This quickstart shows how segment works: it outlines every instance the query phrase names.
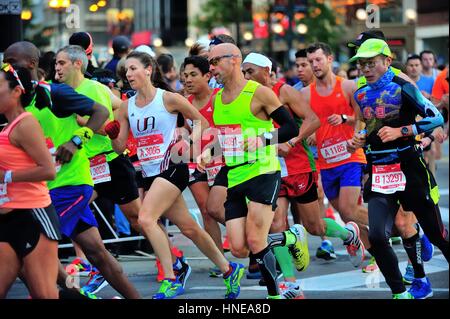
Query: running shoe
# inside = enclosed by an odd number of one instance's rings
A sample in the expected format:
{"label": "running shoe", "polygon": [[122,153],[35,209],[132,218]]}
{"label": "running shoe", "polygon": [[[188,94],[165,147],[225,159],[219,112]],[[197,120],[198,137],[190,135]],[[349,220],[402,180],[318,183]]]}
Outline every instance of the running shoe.
{"label": "running shoe", "polygon": [[184,293],[184,289],[181,283],[176,279],[174,280],[165,278],[161,283],[161,285],[158,291],[159,292],[154,295],[153,295],[152,299],[172,299]]}
{"label": "running shoe", "polygon": [[79,293],[89,299],[102,299],[102,298],[97,296],[93,293],[88,292],[83,290],[84,289],[80,289]]}
{"label": "running shoe", "polygon": [[182,285],[183,289],[185,288],[186,282],[191,273],[192,268],[191,267],[185,260],[184,258],[178,258],[182,266],[181,269],[174,269],[174,273],[176,277],[177,281],[179,281]]}
{"label": "running shoe", "polygon": [[262,277],[262,275],[259,269],[255,270],[251,270],[250,267],[247,271],[246,276],[247,279],[261,279]]}
{"label": "running shoe", "polygon": [[407,291],[404,292],[399,294],[394,294],[392,295],[392,299],[414,299],[414,297]]}
{"label": "running shoe", "polygon": [[349,239],[344,241],[344,245],[345,245],[350,258],[350,261],[355,268],[360,266],[364,260],[365,255],[364,252],[364,246],[360,238],[360,233],[359,228],[357,224],[353,222],[348,222],[344,227],[352,233],[352,237]]}
{"label": "running shoe", "polygon": [[164,271],[160,262],[158,258],[156,258],[156,262],[155,265],[157,269],[157,276],[156,278],[157,282],[162,282],[164,280],[165,276]]}
{"label": "running shoe", "polygon": [[323,240],[320,247],[317,248],[316,255],[317,258],[323,259],[328,261],[329,260],[334,260],[337,258],[335,253],[334,248],[332,244],[329,240]]}
{"label": "running shoe", "polygon": [[300,286],[300,285],[295,282],[281,282],[279,285],[280,292],[282,297],[282,299],[305,299],[303,292]]}
{"label": "running shoe", "polygon": [[309,264],[310,260],[307,238],[307,233],[305,229],[302,225],[296,224],[289,228],[292,233],[296,235],[297,239],[296,243],[288,248],[290,252],[293,257],[295,266],[298,271],[302,271],[306,270]]}
{"label": "running shoe", "polygon": [[223,277],[223,274],[218,267],[213,267],[209,269],[209,277],[216,278]]}
{"label": "running shoe", "polygon": [[230,250],[230,246],[229,242],[228,237],[229,236],[225,235],[222,245],[222,247],[224,251],[225,252],[229,252]]}
{"label": "running shoe", "polygon": [[424,262],[428,262],[433,257],[434,251],[434,247],[425,234],[424,234],[420,237],[421,247],[421,257]]}
{"label": "running shoe", "polygon": [[365,273],[371,273],[379,270],[378,266],[374,257],[372,256],[369,261],[369,262],[366,266],[362,267],[362,272]]}
{"label": "running shoe", "polygon": [[225,299],[235,299],[239,296],[240,292],[240,281],[243,275],[245,270],[244,265],[232,262],[230,262],[230,266],[232,267],[231,275],[230,273],[226,278],[224,276],[224,282],[227,289],[225,296]]}
{"label": "running shoe", "polygon": [[408,263],[406,267],[406,269],[405,273],[403,277],[403,280],[404,284],[411,285],[415,278],[414,275],[414,269],[412,265]]}
{"label": "running shoe", "polygon": [[408,291],[414,298],[415,299],[425,299],[433,296],[433,292],[429,279],[426,277],[422,279],[419,279],[415,278],[412,283],[410,288]]}
{"label": "running shoe", "polygon": [[108,283],[104,277],[97,271],[98,272],[91,272],[90,274],[90,278],[85,286],[82,287],[81,290],[88,293],[95,294],[97,293],[108,285]]}
{"label": "running shoe", "polygon": [[76,273],[80,276],[87,276],[89,275],[91,271],[96,271],[95,267],[94,267],[86,260],[82,258],[77,257],[67,266],[66,267],[66,272],[70,275],[75,275]]}

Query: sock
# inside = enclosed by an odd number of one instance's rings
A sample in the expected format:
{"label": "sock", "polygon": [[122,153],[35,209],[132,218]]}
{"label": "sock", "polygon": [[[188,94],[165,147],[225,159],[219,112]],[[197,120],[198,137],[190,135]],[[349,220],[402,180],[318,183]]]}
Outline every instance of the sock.
{"label": "sock", "polygon": [[173,265],[173,269],[178,270],[180,270],[182,267],[182,265],[179,257],[178,256],[174,264]]}
{"label": "sock", "polygon": [[268,295],[271,296],[276,296],[280,294],[276,278],[277,278],[276,265],[276,260],[274,255],[268,245],[266,248],[259,252],[254,255],[259,266],[262,275],[266,283],[267,287]]}
{"label": "sock", "polygon": [[295,277],[293,267],[292,261],[292,257],[289,252],[289,249],[286,247],[274,247],[273,249],[276,259],[277,260],[279,264],[284,277],[287,278]]}
{"label": "sock", "polygon": [[325,236],[329,237],[338,238],[342,239],[344,241],[348,239],[349,234],[349,230],[348,230],[340,225],[334,220],[329,218],[323,218],[326,224],[326,229]]}
{"label": "sock", "polygon": [[223,273],[223,278],[228,278],[231,274],[233,269],[231,265],[231,262],[229,265],[229,270],[228,268],[227,272]]}
{"label": "sock", "polygon": [[418,232],[417,234],[407,239],[403,239],[403,244],[404,248],[407,253],[413,267],[414,271],[415,278],[421,278],[425,277],[425,275],[422,258],[421,257],[421,244]]}
{"label": "sock", "polygon": [[268,235],[268,240],[270,248],[276,247],[279,246],[289,246],[295,244],[297,240],[296,236],[290,231],[288,229],[287,231],[271,234]]}

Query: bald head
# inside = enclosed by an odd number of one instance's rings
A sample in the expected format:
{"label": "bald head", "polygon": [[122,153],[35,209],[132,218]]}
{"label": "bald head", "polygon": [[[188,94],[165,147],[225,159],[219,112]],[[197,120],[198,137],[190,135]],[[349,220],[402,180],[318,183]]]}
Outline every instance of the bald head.
{"label": "bald head", "polygon": [[31,71],[37,70],[39,61],[40,53],[39,49],[31,42],[24,41],[20,41],[13,44],[8,47],[4,53],[4,59],[3,57],[4,62],[12,64],[17,64],[23,67],[27,68]]}
{"label": "bald head", "polygon": [[237,56],[237,58],[239,61],[239,63],[242,63],[242,55],[240,50],[236,45],[229,43],[221,43],[223,44],[215,45],[211,50],[208,58],[212,58],[216,56],[231,55]]}

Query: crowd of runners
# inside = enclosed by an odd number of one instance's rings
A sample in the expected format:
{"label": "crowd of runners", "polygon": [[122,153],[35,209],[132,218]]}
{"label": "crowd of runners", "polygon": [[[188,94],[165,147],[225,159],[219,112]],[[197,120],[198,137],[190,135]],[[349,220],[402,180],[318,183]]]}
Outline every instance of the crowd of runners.
{"label": "crowd of runners", "polygon": [[[217,35],[208,46],[194,45],[178,70],[171,54],[157,54],[148,46],[132,48],[128,39],[119,35],[113,41],[114,57],[103,69],[96,68],[91,61],[94,48],[90,33],[79,32],[72,35],[67,46],[43,55],[34,44],[25,41],[14,43],[4,51],[0,77],[0,296],[5,299],[17,276],[25,283],[31,298],[97,298],[96,294],[109,283],[123,298],[136,299],[142,296],[126,276],[120,263],[105,247],[90,204],[99,197],[118,207],[132,229],[145,237],[157,257],[159,289],[153,299],[171,299],[183,294],[192,269],[185,257],[172,243],[163,221],[167,220],[178,227],[214,265],[208,276],[223,278],[225,299],[238,299],[241,278],[258,279],[266,286],[268,299],[304,299],[297,275],[309,266],[308,236],[321,236],[322,242],[314,256],[327,260],[337,259],[330,238],[340,239],[348,254],[350,264],[364,272],[382,271],[394,299],[426,299],[434,294],[423,264],[432,258],[435,245],[448,261],[448,231],[442,222],[439,207],[439,190],[435,180],[436,161],[441,155],[440,145],[448,138],[448,66],[437,71],[435,53],[428,51],[409,55],[404,65],[394,57],[381,30],[368,30],[347,45],[354,48],[347,72],[338,72],[333,68],[334,55],[328,43],[310,43],[295,54],[296,81],[281,75],[278,63],[270,57],[254,51],[244,56],[230,35]],[[77,257],[67,268],[58,260],[58,244],[64,237],[72,240]],[[399,269],[397,257],[390,244],[399,236],[409,259],[406,269]],[[203,219],[202,228],[190,213],[183,194],[187,187],[192,194]],[[89,272],[90,279],[84,287],[67,286],[74,272]],[[229,261],[224,254],[228,250],[243,263]]]}

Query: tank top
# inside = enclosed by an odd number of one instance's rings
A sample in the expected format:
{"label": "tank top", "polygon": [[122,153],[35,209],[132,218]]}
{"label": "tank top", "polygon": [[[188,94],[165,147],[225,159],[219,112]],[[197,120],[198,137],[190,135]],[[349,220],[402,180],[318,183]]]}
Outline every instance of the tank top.
{"label": "tank top", "polygon": [[[281,168],[281,176],[283,177],[289,175],[308,173],[316,170],[315,165],[314,159],[313,155],[308,146],[305,138],[301,141],[297,142],[294,148],[290,150],[289,154],[285,157],[279,157]],[[285,83],[279,81],[271,88],[278,97],[280,96],[281,88]],[[293,115],[291,109],[288,110],[294,117],[298,125],[301,126],[302,120]],[[274,124],[277,129],[279,126],[275,121]]]}
{"label": "tank top", "polygon": [[333,114],[345,114],[350,116],[354,116],[354,111],[350,104],[346,99],[341,85],[343,79],[336,76],[336,83],[333,92],[327,96],[321,96],[317,93],[315,80],[310,86],[310,91],[311,95],[310,100],[311,107],[320,119],[321,125],[316,132],[316,136],[318,153],[318,163],[321,169],[328,169],[352,162],[362,163],[366,163],[366,161],[363,149],[358,149],[353,155],[347,151],[347,141],[353,137],[354,129],[351,125],[343,124],[335,126],[330,125],[326,119]]}
{"label": "tank top", "polygon": [[275,146],[271,145],[258,149],[254,152],[245,152],[242,143],[250,137],[255,137],[266,132],[272,132],[274,128],[272,120],[262,120],[253,115],[251,111],[251,102],[259,83],[249,80],[237,98],[227,105],[222,102],[222,97],[223,89],[218,92],[215,99],[213,118],[216,127],[220,133],[219,138],[226,165],[232,168],[228,173],[228,183],[230,188],[263,174],[279,171],[280,167],[276,152]]}
{"label": "tank top", "polygon": [[149,177],[158,175],[166,170],[171,163],[170,152],[171,148],[176,142],[177,114],[168,113],[163,101],[164,90],[157,88],[156,93],[152,101],[143,107],[136,106],[136,95],[130,98],[128,104],[128,116],[131,130],[137,142],[137,155],[139,159],[144,177]]}
{"label": "tank top", "polygon": [[[6,184],[0,184],[0,208],[22,209],[43,208],[49,206],[51,202],[48,189],[45,180],[41,182],[14,182]],[[0,133],[0,167],[4,170],[12,170],[13,172],[17,170],[24,170],[33,168],[37,166],[33,159],[23,150],[11,144],[9,136],[12,131],[21,120],[27,116],[32,116],[32,113],[24,112],[17,117],[9,126]]]}

